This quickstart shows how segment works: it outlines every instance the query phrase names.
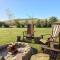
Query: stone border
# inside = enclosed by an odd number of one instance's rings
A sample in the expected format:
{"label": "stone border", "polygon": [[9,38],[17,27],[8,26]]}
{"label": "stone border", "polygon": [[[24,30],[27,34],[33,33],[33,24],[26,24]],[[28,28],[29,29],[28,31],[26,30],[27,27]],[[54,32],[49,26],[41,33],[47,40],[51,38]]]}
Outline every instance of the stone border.
{"label": "stone border", "polygon": [[[16,59],[17,60],[21,59],[22,60],[29,60],[32,54],[32,48],[27,44],[29,43],[21,42],[16,42],[11,44],[19,44],[17,45],[21,44],[23,47],[23,51],[21,52],[20,50],[19,53],[18,53],[14,56],[12,60]],[[7,45],[1,45],[0,47],[1,51],[2,49],[6,49],[10,44],[5,44]],[[6,57],[5,55],[5,59],[7,60],[7,58],[9,54],[9,52]],[[20,57],[19,58],[19,59],[16,58]]]}

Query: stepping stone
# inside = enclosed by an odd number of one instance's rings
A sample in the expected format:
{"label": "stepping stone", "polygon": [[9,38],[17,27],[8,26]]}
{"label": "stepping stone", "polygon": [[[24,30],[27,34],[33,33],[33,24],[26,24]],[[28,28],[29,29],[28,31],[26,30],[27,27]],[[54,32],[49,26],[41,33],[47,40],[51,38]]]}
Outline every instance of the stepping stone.
{"label": "stepping stone", "polygon": [[48,54],[40,53],[38,54],[36,54],[32,56],[30,60],[49,60],[49,55]]}
{"label": "stepping stone", "polygon": [[22,54],[18,54],[17,53],[16,58],[15,60],[22,60]]}

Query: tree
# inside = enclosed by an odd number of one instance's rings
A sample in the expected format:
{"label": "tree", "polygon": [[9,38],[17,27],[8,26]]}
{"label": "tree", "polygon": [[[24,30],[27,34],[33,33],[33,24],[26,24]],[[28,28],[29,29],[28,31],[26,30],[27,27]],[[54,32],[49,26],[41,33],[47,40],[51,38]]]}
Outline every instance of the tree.
{"label": "tree", "polygon": [[59,20],[55,17],[53,16],[49,18],[49,22],[52,24],[57,21]]}
{"label": "tree", "polygon": [[24,24],[20,24],[22,25],[22,28],[24,28]]}
{"label": "tree", "polygon": [[41,27],[45,27],[45,21],[43,20],[40,21]]}
{"label": "tree", "polygon": [[44,23],[45,21],[44,27],[48,27],[48,22],[46,18],[45,20]]}
{"label": "tree", "polygon": [[47,21],[47,27],[51,27],[51,25],[50,21]]}
{"label": "tree", "polygon": [[4,26],[3,25],[3,22],[0,22],[0,27]]}
{"label": "tree", "polygon": [[17,20],[15,20],[16,27],[19,28],[21,27],[20,22]]}
{"label": "tree", "polygon": [[28,24],[28,20],[25,20],[24,24],[27,25]]}
{"label": "tree", "polygon": [[10,27],[9,24],[4,23],[3,25],[5,28],[9,28]]}
{"label": "tree", "polygon": [[9,8],[7,9],[6,10],[6,15],[9,20],[15,19],[15,17],[11,10]]}
{"label": "tree", "polygon": [[37,20],[36,25],[36,27],[39,27],[37,28],[41,27],[40,20]]}

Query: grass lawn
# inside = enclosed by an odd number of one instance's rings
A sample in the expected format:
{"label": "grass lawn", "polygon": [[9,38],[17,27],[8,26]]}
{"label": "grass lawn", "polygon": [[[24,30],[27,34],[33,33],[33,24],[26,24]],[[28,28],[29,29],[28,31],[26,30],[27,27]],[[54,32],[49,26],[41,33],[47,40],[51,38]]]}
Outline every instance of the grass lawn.
{"label": "grass lawn", "polygon": [[[16,36],[23,36],[23,31],[26,31],[26,28],[0,28],[0,45],[6,44],[11,42],[15,42],[16,40]],[[35,28],[35,36],[38,36],[47,34],[51,34],[52,30],[51,28]],[[38,44],[29,43],[31,47],[35,48],[39,50],[40,50],[40,45]],[[49,36],[47,35],[43,37],[45,38],[43,39],[45,39]]]}

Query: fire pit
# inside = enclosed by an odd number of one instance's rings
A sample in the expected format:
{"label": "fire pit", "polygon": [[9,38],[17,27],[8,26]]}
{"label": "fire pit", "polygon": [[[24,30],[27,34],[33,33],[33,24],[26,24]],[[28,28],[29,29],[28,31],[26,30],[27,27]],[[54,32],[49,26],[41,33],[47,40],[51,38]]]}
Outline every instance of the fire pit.
{"label": "fire pit", "polygon": [[12,43],[7,46],[5,50],[6,51],[7,51],[5,55],[4,54],[4,53],[0,55],[3,56],[4,56],[5,60],[29,60],[29,59],[31,56],[31,51],[32,53],[31,48],[28,44],[29,43],[19,42],[14,42],[16,43]]}

